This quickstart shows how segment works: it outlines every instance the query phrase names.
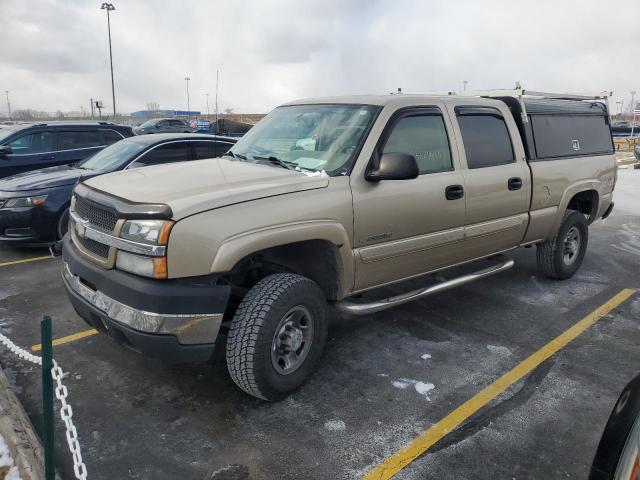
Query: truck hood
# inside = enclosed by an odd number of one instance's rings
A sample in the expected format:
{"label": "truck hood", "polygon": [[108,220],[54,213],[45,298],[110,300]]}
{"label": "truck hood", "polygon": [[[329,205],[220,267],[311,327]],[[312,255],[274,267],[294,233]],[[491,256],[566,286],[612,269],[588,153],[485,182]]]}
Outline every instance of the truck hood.
{"label": "truck hood", "polygon": [[134,169],[105,175],[88,180],[84,183],[94,189],[136,203],[162,203],[170,206],[175,220],[200,212],[234,204],[279,195],[327,187],[330,179],[324,174],[316,173],[312,175],[265,164],[257,164],[224,157],[215,159],[201,160]]}

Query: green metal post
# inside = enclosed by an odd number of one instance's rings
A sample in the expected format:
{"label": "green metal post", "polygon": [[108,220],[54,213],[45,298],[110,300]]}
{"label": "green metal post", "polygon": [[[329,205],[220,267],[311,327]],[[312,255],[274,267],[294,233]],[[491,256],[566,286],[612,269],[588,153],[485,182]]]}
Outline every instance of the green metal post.
{"label": "green metal post", "polygon": [[53,367],[52,344],[52,321],[50,317],[45,315],[41,323],[42,366],[42,390],[43,412],[43,439],[45,471],[45,480],[54,480],[55,475],[54,456],[54,400],[53,379],[51,375],[51,371]]}

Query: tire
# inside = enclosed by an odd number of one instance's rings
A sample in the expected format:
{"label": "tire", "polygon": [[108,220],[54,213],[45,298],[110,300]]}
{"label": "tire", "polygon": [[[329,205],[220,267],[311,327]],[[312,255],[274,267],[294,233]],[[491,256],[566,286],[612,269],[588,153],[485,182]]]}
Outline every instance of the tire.
{"label": "tire", "polygon": [[572,210],[566,210],[560,228],[553,238],[537,245],[537,262],[539,271],[549,278],[560,279],[567,279],[573,276],[581,266],[586,250],[588,242],[588,226],[586,218],[582,213]]}
{"label": "tire", "polygon": [[58,220],[56,230],[56,240],[60,241],[68,231],[69,215],[69,208],[66,208],[59,217]]}
{"label": "tire", "polygon": [[252,287],[241,302],[232,320],[226,346],[227,367],[233,381],[248,394],[269,401],[279,400],[299,388],[316,368],[326,341],[328,322],[326,317],[327,305],[322,291],[316,283],[300,275],[280,272],[264,278]]}

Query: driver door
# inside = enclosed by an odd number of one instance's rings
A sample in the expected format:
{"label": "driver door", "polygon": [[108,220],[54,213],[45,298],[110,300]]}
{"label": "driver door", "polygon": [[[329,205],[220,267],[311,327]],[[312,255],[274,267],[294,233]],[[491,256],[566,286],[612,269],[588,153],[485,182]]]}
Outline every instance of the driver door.
{"label": "driver door", "polygon": [[4,144],[12,149],[11,153],[7,154],[0,158],[0,178],[6,177],[27,171],[43,168],[50,166],[55,165],[56,161],[55,134],[53,130],[40,130],[24,133]]}
{"label": "driver door", "polygon": [[409,153],[417,159],[420,175],[412,180],[386,180],[370,182],[362,178],[352,179],[354,218],[354,237],[356,268],[355,292],[419,275],[446,265],[455,263],[464,257],[463,251],[465,215],[464,183],[456,148],[453,144],[452,127],[443,106],[401,108],[391,116],[376,148],[378,156],[387,153]]}

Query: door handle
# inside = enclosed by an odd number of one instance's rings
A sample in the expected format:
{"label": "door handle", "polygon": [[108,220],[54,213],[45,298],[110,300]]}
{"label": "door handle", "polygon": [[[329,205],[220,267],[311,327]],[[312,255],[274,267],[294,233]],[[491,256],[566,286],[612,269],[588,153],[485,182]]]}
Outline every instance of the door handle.
{"label": "door handle", "polygon": [[445,195],[447,200],[454,200],[462,198],[464,195],[464,189],[462,185],[451,185],[445,188]]}
{"label": "door handle", "polygon": [[510,191],[519,190],[522,186],[522,179],[518,177],[513,177],[508,180],[508,188]]}

